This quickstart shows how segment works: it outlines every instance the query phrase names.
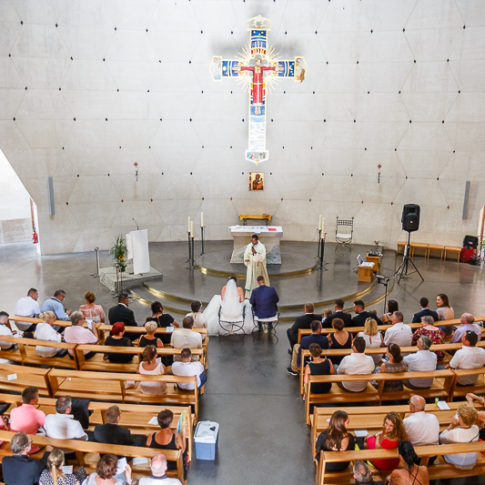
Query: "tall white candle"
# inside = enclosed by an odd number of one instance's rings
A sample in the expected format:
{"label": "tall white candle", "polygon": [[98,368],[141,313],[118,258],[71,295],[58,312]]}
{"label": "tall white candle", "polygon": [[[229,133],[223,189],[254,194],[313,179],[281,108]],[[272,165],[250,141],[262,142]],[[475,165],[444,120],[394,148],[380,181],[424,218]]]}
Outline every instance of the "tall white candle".
{"label": "tall white candle", "polygon": [[187,232],[191,233],[190,232],[190,224],[191,220],[189,215],[188,217]]}
{"label": "tall white candle", "polygon": [[322,216],[320,213],[319,217],[319,221],[318,228],[320,231],[322,227]]}
{"label": "tall white candle", "polygon": [[201,227],[204,227],[204,216],[203,212],[201,212],[200,219],[201,222],[200,223]]}
{"label": "tall white candle", "polygon": [[321,225],[322,237],[325,232],[325,221],[323,217],[322,216],[322,221]]}
{"label": "tall white candle", "polygon": [[193,223],[195,221],[191,220],[190,223],[190,231],[189,229],[191,237],[194,237],[194,231],[193,226],[194,228]]}

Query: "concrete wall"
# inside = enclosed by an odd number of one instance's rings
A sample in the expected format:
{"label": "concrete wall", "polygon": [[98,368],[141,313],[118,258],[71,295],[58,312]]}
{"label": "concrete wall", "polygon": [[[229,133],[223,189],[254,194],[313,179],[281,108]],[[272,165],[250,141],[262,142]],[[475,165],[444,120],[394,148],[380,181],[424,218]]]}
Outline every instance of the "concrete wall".
{"label": "concrete wall", "polygon": [[[475,232],[485,193],[485,11],[482,0],[354,0],[222,1],[202,0],[173,2],[152,0],[13,0],[0,2],[0,146],[38,205],[42,251],[49,253],[110,247],[116,234],[133,228],[133,217],[141,227],[149,227],[151,241],[185,239],[186,219],[204,210],[208,239],[229,238],[227,226],[237,222],[238,213],[263,211],[273,213],[275,223],[283,225],[286,239],[312,240],[320,212],[325,216],[330,240],[334,240],[335,216],[355,217],[355,240],[368,244],[377,239],[391,245],[404,236],[399,222],[403,203],[420,203],[423,221],[413,240],[460,244],[464,234]],[[309,70],[302,86],[286,80],[273,87],[268,99],[268,147],[272,159],[259,166],[266,174],[266,190],[260,194],[247,192],[247,173],[256,167],[242,159],[247,139],[247,94],[236,81],[212,82],[208,66],[212,55],[234,56],[249,42],[244,21],[260,13],[273,21],[270,40],[282,56],[305,55]],[[56,216],[48,216],[47,176],[54,176]],[[468,218],[461,221],[466,180],[472,180]],[[382,164],[381,184],[377,183],[377,165]],[[134,162],[138,162],[139,179],[136,183]]]}

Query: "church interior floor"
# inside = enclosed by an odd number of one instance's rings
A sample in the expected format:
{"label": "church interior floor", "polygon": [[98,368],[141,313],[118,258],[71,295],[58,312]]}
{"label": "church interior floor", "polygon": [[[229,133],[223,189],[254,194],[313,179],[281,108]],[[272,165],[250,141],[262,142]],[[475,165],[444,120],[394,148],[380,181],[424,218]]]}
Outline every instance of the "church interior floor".
{"label": "church interior floor", "polygon": [[[264,334],[210,338],[210,355],[209,378],[205,395],[201,398],[200,418],[220,422],[220,430],[218,454],[215,462],[193,461],[187,479],[191,485],[285,484],[290,485],[314,483],[314,468],[312,463],[308,428],[305,423],[304,404],[298,392],[297,378],[285,373],[289,360],[286,332],[289,323],[281,322],[274,337]],[[114,304],[116,298],[92,275],[96,271],[94,253],[84,253],[39,257],[30,243],[0,245],[0,260],[2,275],[0,282],[1,308],[13,314],[16,300],[32,286],[39,288],[41,300],[60,286],[67,291],[66,308],[74,309],[83,303],[83,292],[90,290],[96,293],[98,302],[106,309]],[[402,280],[401,285],[395,285],[390,297],[398,301],[407,321],[416,310],[420,296],[428,296],[433,306],[436,293],[447,293],[458,317],[463,311],[485,314],[485,272],[482,268],[456,262],[416,257],[415,261],[425,280],[422,284],[417,274]],[[200,296],[204,301],[220,290],[224,278],[202,279],[200,272],[191,272],[170,259],[171,250],[183,243],[158,243],[150,245],[153,266],[157,268],[158,252],[165,253],[163,267],[159,268],[164,273],[163,284],[175,294],[183,287],[191,288],[194,294],[200,290]],[[285,305],[286,294],[295,296],[293,301],[302,302],[319,289],[311,286],[319,284],[317,279],[296,277],[272,282],[282,294],[281,303]],[[325,257],[333,266],[346,265],[349,280],[333,281],[330,277],[331,270],[324,273],[325,286],[332,288],[333,298],[340,296],[337,292],[353,293],[349,288],[357,277],[351,270],[354,265],[356,246],[345,260],[334,264],[335,258],[329,250]],[[150,311],[146,306],[134,301],[131,305],[139,322],[143,321]],[[393,252],[387,253],[383,273],[391,274],[394,264]],[[108,253],[101,253],[102,267],[111,264]],[[383,301],[372,307],[382,313]],[[383,288],[379,285],[375,290],[375,294],[382,294]],[[202,281],[210,282],[200,287]],[[320,276],[317,270],[313,278]],[[467,483],[478,480],[470,478]]]}

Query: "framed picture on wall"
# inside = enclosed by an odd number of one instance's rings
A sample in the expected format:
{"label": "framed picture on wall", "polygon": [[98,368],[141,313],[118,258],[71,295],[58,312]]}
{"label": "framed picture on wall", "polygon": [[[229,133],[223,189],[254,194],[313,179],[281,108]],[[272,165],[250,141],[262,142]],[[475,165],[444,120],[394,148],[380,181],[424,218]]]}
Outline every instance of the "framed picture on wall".
{"label": "framed picture on wall", "polygon": [[264,190],[264,173],[262,172],[249,172],[249,191],[260,191]]}

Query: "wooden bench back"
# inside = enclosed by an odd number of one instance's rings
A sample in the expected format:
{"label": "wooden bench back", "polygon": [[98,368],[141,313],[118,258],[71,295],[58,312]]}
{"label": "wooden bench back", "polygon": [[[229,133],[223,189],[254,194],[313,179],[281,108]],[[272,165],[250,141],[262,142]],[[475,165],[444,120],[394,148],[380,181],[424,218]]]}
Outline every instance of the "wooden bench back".
{"label": "wooden bench back", "polygon": [[[101,401],[116,401],[137,403],[172,404],[189,405],[193,406],[196,422],[198,418],[198,394],[196,377],[183,377],[170,375],[154,376],[129,373],[118,373],[83,371],[74,371],[59,369],[50,369],[48,379],[51,391],[51,396],[57,396],[65,394],[75,397]],[[153,382],[165,383],[167,387],[166,393],[159,395],[142,393],[136,389],[130,388],[130,383]],[[183,391],[178,389],[177,384],[190,383],[194,385],[194,391]]]}
{"label": "wooden bench back", "polygon": [[45,369],[33,367],[29,367],[12,364],[0,364],[0,390],[21,393],[27,387],[38,387],[40,396],[50,396],[51,394],[48,378],[49,369]]}
{"label": "wooden bench back", "polygon": [[51,357],[44,357],[37,355],[36,350],[37,346],[47,347],[58,350],[69,350],[74,351],[76,344],[67,343],[9,336],[2,336],[0,341],[11,342],[18,347],[15,349],[4,350],[0,349],[0,357],[23,364],[36,365],[43,365],[76,369],[77,367],[77,361],[68,357],[59,357],[55,356]]}
{"label": "wooden bench back", "polygon": [[[428,389],[420,389],[419,394],[426,398],[437,398],[448,400],[452,392],[455,377],[455,373],[450,369],[418,372],[384,373],[357,375],[311,375],[308,382],[305,386],[305,402],[307,425],[311,425],[310,410],[312,405],[322,403],[367,402],[374,402],[380,405],[381,401],[408,399],[415,391],[405,387],[402,391],[390,392],[384,391],[384,385],[386,381],[404,381],[408,379],[423,378],[434,378],[433,385]],[[367,380],[367,386],[363,392],[350,392],[342,390],[334,384],[341,382],[363,382]],[[332,389],[327,393],[323,394],[311,393],[311,383],[332,383]],[[376,388],[370,384],[370,381],[378,381],[378,387]]]}
{"label": "wooden bench back", "polygon": [[[136,372],[141,361],[140,357],[144,350],[144,347],[123,347],[92,344],[81,344],[76,346],[75,352],[79,370],[98,370],[112,372]],[[108,353],[115,354],[132,354],[134,357],[132,362],[126,364],[112,363],[108,360],[104,360],[103,356]],[[156,348],[158,356],[170,355],[177,356],[181,355],[182,349],[176,349],[172,347]],[[205,354],[203,349],[191,349],[192,355],[198,357],[203,365],[205,364]],[[84,352],[93,352],[99,355],[87,360],[84,357]]]}

